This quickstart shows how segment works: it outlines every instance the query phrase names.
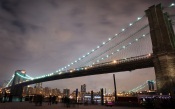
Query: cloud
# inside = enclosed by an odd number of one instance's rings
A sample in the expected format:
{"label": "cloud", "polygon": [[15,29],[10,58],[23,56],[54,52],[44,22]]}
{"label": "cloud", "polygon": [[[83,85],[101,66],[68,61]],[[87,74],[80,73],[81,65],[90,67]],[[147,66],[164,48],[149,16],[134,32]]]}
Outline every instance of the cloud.
{"label": "cloud", "polygon": [[[120,1],[114,0],[73,0],[75,1],[67,0],[7,0],[0,0],[0,50],[2,51],[0,54],[1,58],[0,59],[0,77],[5,79],[9,79],[15,70],[20,69],[25,69],[29,75],[33,76],[37,76],[50,73],[55,71],[89,52],[98,45],[105,41],[110,37],[114,36],[116,33],[120,32],[122,28],[127,26],[131,22],[135,20],[139,16],[144,14],[144,10],[148,8],[154,1],[148,0],[138,0],[132,1],[124,0]],[[114,86],[111,80],[113,74],[108,74],[106,75],[92,76],[72,79],[49,82],[44,84],[55,87],[66,88],[73,88],[77,87],[81,84],[87,83],[90,91],[92,89],[97,90],[102,87],[111,88]],[[119,90],[126,90],[131,88],[135,85],[128,85],[127,78],[128,80],[130,75],[133,79],[136,73],[131,74],[127,74],[127,72],[121,75],[117,76],[117,82],[120,83],[118,87],[123,87]],[[152,74],[148,73],[143,73],[147,71],[154,72],[153,70],[148,70],[144,71],[140,71],[144,75],[137,75],[138,78],[147,75],[146,79],[153,79]],[[140,78],[138,81],[134,80],[129,81],[135,84],[144,82]],[[130,54],[134,54],[136,50],[130,49]],[[75,86],[71,85],[74,82],[78,84]],[[96,78],[100,78],[98,82]],[[99,84],[103,82],[105,84]],[[57,84],[53,83],[56,82]]]}

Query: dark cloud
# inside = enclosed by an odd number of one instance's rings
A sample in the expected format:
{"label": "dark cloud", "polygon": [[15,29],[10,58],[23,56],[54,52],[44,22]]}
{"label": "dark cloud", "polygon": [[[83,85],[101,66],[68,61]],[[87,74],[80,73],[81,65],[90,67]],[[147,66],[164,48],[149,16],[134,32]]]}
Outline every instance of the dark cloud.
{"label": "dark cloud", "polygon": [[[132,22],[139,16],[143,15],[146,9],[157,1],[147,0],[121,0],[73,0],[27,0],[0,0],[0,52],[1,50],[0,57],[0,84],[5,80],[9,80],[14,71],[20,69],[25,69],[29,75],[33,76],[37,76],[50,73],[55,71],[82,56],[110,37],[119,32],[121,28],[127,26],[131,22]],[[57,87],[61,89],[64,88],[69,88],[74,89],[78,87],[82,84],[87,84],[88,90],[98,90],[103,87],[110,88],[112,91],[113,85],[111,79],[113,74],[107,74],[105,75],[101,75],[70,79],[56,81],[44,83],[46,87],[47,86]],[[154,69],[152,68],[150,69],[146,69],[129,72],[121,72],[116,74],[119,90],[128,90],[142,83],[148,79],[154,79]],[[141,49],[135,45],[133,45],[134,47],[128,50],[130,55],[134,55],[135,51],[133,48]],[[134,80],[130,78],[135,78],[136,74],[138,79],[139,80]],[[167,0],[166,3],[171,3],[172,0]],[[130,34],[130,33],[122,35],[124,36]],[[133,83],[132,85],[128,85],[128,83]],[[145,44],[146,42],[140,42]],[[75,87],[74,84],[78,84]],[[120,56],[121,54],[125,52],[121,52]]]}

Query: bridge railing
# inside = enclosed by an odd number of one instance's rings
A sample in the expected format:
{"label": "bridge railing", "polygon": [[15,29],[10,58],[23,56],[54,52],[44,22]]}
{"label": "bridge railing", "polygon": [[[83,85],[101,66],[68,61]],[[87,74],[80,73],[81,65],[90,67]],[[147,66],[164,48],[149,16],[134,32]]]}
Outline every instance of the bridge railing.
{"label": "bridge railing", "polygon": [[130,62],[138,60],[142,60],[147,59],[152,57],[153,56],[151,53],[149,54],[144,55],[133,57],[123,59],[115,60],[103,63],[91,65],[92,66],[84,66],[86,67],[77,68],[71,71],[73,72],[73,71],[78,69],[79,70],[85,70],[91,68],[97,67],[101,67],[107,65],[119,64],[123,63]]}

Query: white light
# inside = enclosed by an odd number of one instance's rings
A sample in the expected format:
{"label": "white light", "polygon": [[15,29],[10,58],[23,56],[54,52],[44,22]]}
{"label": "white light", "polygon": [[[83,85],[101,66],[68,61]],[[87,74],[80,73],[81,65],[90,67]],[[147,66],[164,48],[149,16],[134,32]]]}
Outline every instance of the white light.
{"label": "white light", "polygon": [[72,65],[74,64],[72,63],[71,63]]}
{"label": "white light", "polygon": [[87,55],[91,54],[89,53],[88,51]]}
{"label": "white light", "polygon": [[102,58],[101,58],[102,60],[104,59]]}
{"label": "white light", "polygon": [[60,68],[59,71],[61,71]]}
{"label": "white light", "polygon": [[107,55],[106,57],[108,58],[110,56]]}
{"label": "white light", "polygon": [[131,26],[132,26],[132,23],[128,24]]}
{"label": "white light", "polygon": [[68,67],[70,66],[69,64]]}
{"label": "white light", "polygon": [[81,58],[78,59],[81,60]]}
{"label": "white light", "polygon": [[96,61],[99,62],[99,60]]}
{"label": "white light", "polygon": [[129,43],[130,45],[132,44],[130,43]]}
{"label": "white light", "polygon": [[58,70],[55,72],[60,72]]}
{"label": "white light", "polygon": [[94,50],[93,48],[92,53]]}
{"label": "white light", "polygon": [[142,17],[138,17],[137,20],[140,20],[141,18]]}
{"label": "white light", "polygon": [[112,38],[107,39],[110,41],[111,39]]}
{"label": "white light", "polygon": [[122,29],[122,31],[125,31],[125,29]]}
{"label": "white light", "polygon": [[118,34],[115,34],[116,37]]}
{"label": "white light", "polygon": [[100,46],[97,46],[97,48],[100,48]]}
{"label": "white light", "polygon": [[64,68],[61,69],[64,70]]}
{"label": "white light", "polygon": [[174,2],[173,4],[172,2],[171,6],[175,6]]}
{"label": "white light", "polygon": [[116,51],[121,51],[119,49]]}
{"label": "white light", "polygon": [[106,42],[103,42],[103,46],[105,43]]}
{"label": "white light", "polygon": [[116,63],[118,61],[114,60],[113,63]]}
{"label": "white light", "polygon": [[77,61],[76,59],[75,64]]}
{"label": "white light", "polygon": [[122,47],[125,48],[125,46]]}
{"label": "white light", "polygon": [[144,37],[145,37],[145,34],[141,35]]}
{"label": "white light", "polygon": [[112,55],[114,54],[113,52]]}
{"label": "white light", "polygon": [[66,66],[65,69],[67,68]]}
{"label": "white light", "polygon": [[85,55],[82,56],[85,57]]}
{"label": "white light", "polygon": [[94,62],[93,65],[95,64]]}
{"label": "white light", "polygon": [[138,41],[138,39],[136,39],[134,40]]}

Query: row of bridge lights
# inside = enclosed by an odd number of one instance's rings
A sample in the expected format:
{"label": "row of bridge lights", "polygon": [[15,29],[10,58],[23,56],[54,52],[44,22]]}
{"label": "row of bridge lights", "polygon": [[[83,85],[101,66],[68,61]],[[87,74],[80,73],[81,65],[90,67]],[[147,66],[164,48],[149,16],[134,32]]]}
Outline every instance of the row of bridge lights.
{"label": "row of bridge lights", "polygon": [[[102,47],[106,44],[110,42],[111,40],[115,38],[120,34],[130,27],[137,22],[143,18],[144,16],[140,17],[138,17],[137,20],[131,23],[129,23],[129,26],[125,28],[122,29],[121,32],[120,31],[117,35],[116,33],[115,36],[111,38],[107,38],[109,39],[105,42],[102,42],[102,44],[98,46],[94,49],[93,49],[85,55],[84,55],[73,62],[69,64],[66,66],[65,66],[57,71],[55,72],[59,72],[62,71],[67,68],[71,66],[79,61],[83,60],[84,58],[91,54],[95,51]],[[173,3],[168,7],[172,7],[175,6],[175,4]],[[136,40],[138,40],[137,38]]]}
{"label": "row of bridge lights", "polygon": [[[61,70],[62,71],[65,72],[63,70],[73,65],[79,61],[83,60],[84,58],[91,54],[95,51],[102,47],[106,44],[110,42],[110,41],[118,36],[120,35],[118,34],[120,34],[130,27],[134,25],[132,24],[134,24],[143,18],[144,16],[141,17],[138,17],[137,20],[131,23],[129,23],[129,26],[125,28],[122,29],[121,32],[120,31],[117,35],[116,33],[115,36],[111,38],[107,38],[109,39],[105,42],[102,42],[102,44],[98,46],[94,49],[93,49],[85,55],[84,55],[73,62],[72,62],[66,66],[56,71],[57,73],[62,74]],[[48,76],[51,76],[55,74],[53,73],[50,74],[41,76],[42,77],[37,77],[36,79]],[[175,6],[175,3],[173,3],[168,7],[172,7]],[[70,70],[70,72],[72,72],[76,70],[75,68],[74,70]],[[123,46],[123,49],[127,48],[125,47],[127,46]],[[106,57],[108,58],[110,56],[107,55]],[[134,39],[137,41],[138,41],[138,39]],[[119,49],[116,51],[121,51]],[[102,60],[105,58],[101,58]],[[99,60],[96,61],[99,62]],[[113,52],[112,55],[114,54]],[[114,63],[116,62],[115,60]],[[95,64],[94,62],[93,65]],[[145,36],[144,34],[143,36]],[[129,44],[131,44],[130,42]]]}
{"label": "row of bridge lights", "polygon": [[[62,74],[61,70],[62,71],[68,67],[69,67],[74,64],[78,62],[79,61],[80,61],[86,57],[91,54],[95,51],[97,50],[106,44],[110,42],[110,41],[118,36],[120,35],[118,34],[120,34],[130,27],[137,22],[143,18],[144,16],[140,17],[138,17],[137,20],[131,23],[130,23],[128,27],[122,29],[122,31],[117,34],[115,34],[115,36],[111,38],[107,38],[109,39],[105,42],[104,42],[99,46],[96,47],[98,48],[93,49],[85,55],[84,55],[73,62],[62,68],[56,71],[58,73],[59,71],[59,74]],[[50,74],[41,76],[41,77],[31,78],[33,77],[27,76],[30,78],[26,78],[31,80],[35,79],[44,78],[42,77],[50,76],[54,75],[54,73],[52,73]],[[175,5],[175,3],[173,3],[168,7],[174,7]],[[80,70],[79,69],[76,69],[68,71],[71,73],[76,70]],[[114,59],[113,63],[117,63],[116,59],[115,61]],[[125,47],[127,46],[123,46],[123,49],[127,48]],[[86,66],[85,68],[82,68],[86,70],[87,70]],[[8,86],[10,82],[6,85],[7,86]],[[138,41],[138,39],[134,39],[137,41]],[[116,51],[121,51],[119,49]],[[108,55],[105,57],[110,57]],[[11,80],[13,79],[14,75],[13,76]],[[96,61],[99,62],[99,60]],[[93,63],[94,66],[95,63]],[[91,68],[92,66],[93,65],[90,66]],[[143,36],[145,36],[144,34]],[[129,44],[131,44],[130,42]],[[27,79],[26,81],[28,81]],[[113,53],[112,54],[113,56]],[[103,58],[102,59],[103,61]]]}
{"label": "row of bridge lights", "polygon": [[[79,68],[69,70],[68,72],[72,73],[72,72],[76,71],[85,70],[89,69],[93,67],[96,67],[96,65],[92,66],[94,65],[90,65],[90,66]],[[105,64],[116,64],[120,63],[120,60],[116,60],[112,61],[108,63]],[[17,75],[23,78],[32,80],[35,78],[28,78],[23,76],[18,73],[17,74]],[[40,77],[43,78],[48,76],[52,76],[54,74],[49,74],[51,75],[47,75]],[[144,56],[149,57],[152,55],[150,54],[146,55],[143,56],[146,57]],[[137,88],[141,88],[144,86],[140,86],[136,88],[136,89],[140,90]],[[127,59],[127,58],[123,60],[127,61],[129,59],[130,61],[130,58]],[[60,74],[63,72],[58,73]],[[132,92],[134,90],[133,88]],[[30,80],[25,80],[28,81]],[[39,79],[38,77],[37,79]],[[14,77],[14,76],[13,75],[13,77]],[[21,82],[20,81],[20,83],[21,83]]]}
{"label": "row of bridge lights", "polygon": [[83,60],[83,59],[91,54],[95,51],[102,47],[106,44],[108,43],[113,39],[119,36],[119,34],[123,33],[123,32],[137,22],[143,18],[144,16],[140,17],[138,17],[137,20],[131,23],[130,23],[128,27],[122,29],[121,32],[120,31],[117,35],[116,33],[115,36],[111,38],[107,38],[109,39],[105,42],[102,42],[102,44],[98,46],[94,49],[93,49],[85,55],[84,55],[73,62],[72,62],[69,64],[63,67],[56,71],[57,73],[64,70],[65,69],[73,65],[79,61]]}
{"label": "row of bridge lights", "polygon": [[[144,35],[146,34],[143,34],[140,38],[136,38],[131,44],[131,42],[127,45],[126,46],[122,46],[119,50],[118,48],[117,51],[115,53],[121,51],[121,49],[124,49],[133,43],[136,42],[141,38],[145,37],[145,36],[149,34]],[[73,73],[71,72],[82,70],[87,70],[87,68],[92,67],[94,64],[95,66],[95,63],[91,63],[93,64],[88,67],[83,68],[85,67],[80,68],[78,68],[71,70],[73,69],[67,71],[71,73]],[[40,76],[42,77],[38,77],[35,79],[44,78],[45,77],[54,75],[54,73],[51,73],[51,74]],[[113,55],[114,53],[115,52],[111,53],[110,55],[105,55],[107,56],[100,59],[103,60],[106,58],[108,58],[108,57]],[[58,74],[62,74],[64,72],[68,72],[66,71],[61,71],[58,73],[57,71]],[[97,62],[98,64],[100,60],[97,60]],[[115,61],[117,60],[115,60],[114,63],[117,63]]]}

